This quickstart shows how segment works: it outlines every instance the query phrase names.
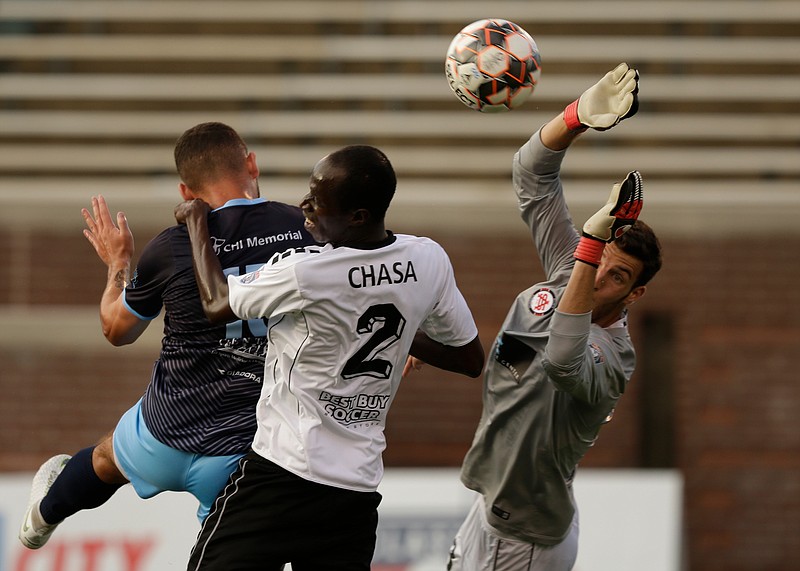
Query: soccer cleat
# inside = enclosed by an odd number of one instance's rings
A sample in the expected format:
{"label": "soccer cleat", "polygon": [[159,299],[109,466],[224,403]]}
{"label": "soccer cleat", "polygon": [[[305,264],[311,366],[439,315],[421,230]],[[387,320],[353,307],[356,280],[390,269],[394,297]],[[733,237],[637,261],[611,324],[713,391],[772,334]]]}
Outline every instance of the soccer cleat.
{"label": "soccer cleat", "polygon": [[19,534],[19,538],[23,545],[30,549],[38,549],[45,545],[58,525],[45,523],[39,512],[39,504],[47,493],[62,470],[71,457],[65,454],[60,454],[49,459],[41,466],[34,476],[28,506]]}

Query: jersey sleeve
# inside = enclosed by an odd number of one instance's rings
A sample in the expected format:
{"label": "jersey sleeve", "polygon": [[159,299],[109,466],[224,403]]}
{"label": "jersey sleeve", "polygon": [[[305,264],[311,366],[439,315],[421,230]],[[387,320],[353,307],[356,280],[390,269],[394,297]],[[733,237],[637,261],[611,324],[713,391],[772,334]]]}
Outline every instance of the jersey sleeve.
{"label": "jersey sleeve", "polygon": [[[277,254],[268,262],[255,271],[239,276],[228,275],[229,303],[234,313],[241,319],[268,318],[274,314],[300,310],[304,307],[305,301],[299,287],[296,271],[296,263],[311,253],[304,247]],[[314,254],[319,249],[313,249]]]}
{"label": "jersey sleeve", "polygon": [[471,311],[457,286],[451,262],[443,249],[439,248],[441,259],[441,268],[443,280],[443,286],[438,300],[435,304],[433,310],[422,323],[420,327],[431,339],[443,344],[453,346],[463,346],[473,340],[479,333]]}
{"label": "jersey sleeve", "polygon": [[123,300],[127,309],[142,320],[151,320],[158,316],[163,306],[163,293],[168,282],[174,272],[174,263],[170,241],[170,230],[166,230],[157,236],[146,245],[134,271],[130,285],[126,287],[123,293]]}
{"label": "jersey sleeve", "polygon": [[[566,314],[556,310],[552,317],[550,335],[545,350],[543,366],[552,382],[561,390],[567,392],[580,401],[593,404],[606,400],[616,400],[624,389],[626,379],[632,374],[632,370],[626,370],[618,352],[615,348],[610,336],[601,328],[591,326],[591,313],[579,314]],[[594,328],[595,334],[590,334]]]}
{"label": "jersey sleeve", "polygon": [[539,130],[520,149],[513,159],[512,180],[521,215],[530,230],[546,275],[550,280],[559,272],[567,271],[575,264],[572,255],[579,239],[579,235],[574,225],[567,206],[560,177],[561,164],[565,155],[565,151],[554,151],[547,148],[542,144]]}

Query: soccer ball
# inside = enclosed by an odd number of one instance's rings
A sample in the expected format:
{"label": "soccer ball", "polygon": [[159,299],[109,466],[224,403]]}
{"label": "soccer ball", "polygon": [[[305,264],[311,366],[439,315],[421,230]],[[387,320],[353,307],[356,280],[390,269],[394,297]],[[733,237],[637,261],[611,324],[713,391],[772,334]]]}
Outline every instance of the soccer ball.
{"label": "soccer ball", "polygon": [[524,29],[510,21],[499,19],[482,19],[464,27],[453,39],[448,49],[445,65],[445,72],[450,88],[461,102],[472,109],[483,112],[499,112],[512,110],[518,107],[533,94],[541,72],[541,58],[535,41]]}

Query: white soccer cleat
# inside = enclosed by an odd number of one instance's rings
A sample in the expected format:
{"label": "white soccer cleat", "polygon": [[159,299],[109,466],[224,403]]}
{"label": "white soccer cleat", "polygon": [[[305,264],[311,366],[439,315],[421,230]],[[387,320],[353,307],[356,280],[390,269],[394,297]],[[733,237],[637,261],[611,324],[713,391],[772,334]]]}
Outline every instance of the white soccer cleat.
{"label": "white soccer cleat", "polygon": [[45,545],[58,525],[45,523],[39,512],[39,503],[47,493],[62,470],[71,457],[65,454],[60,454],[49,459],[41,466],[34,476],[28,506],[19,534],[19,538],[23,545],[30,549],[38,549]]}

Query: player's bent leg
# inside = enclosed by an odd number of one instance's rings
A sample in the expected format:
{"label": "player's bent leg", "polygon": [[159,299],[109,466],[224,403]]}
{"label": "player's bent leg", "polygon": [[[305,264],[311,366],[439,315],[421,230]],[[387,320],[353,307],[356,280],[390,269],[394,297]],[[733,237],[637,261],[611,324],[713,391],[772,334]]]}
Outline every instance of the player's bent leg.
{"label": "player's bent leg", "polygon": [[140,401],[122,416],[113,434],[113,453],[111,457],[116,468],[129,479],[138,496],[146,500],[164,491],[188,491],[198,499],[199,503],[197,514],[198,520],[202,523],[220,492],[227,482],[242,455],[206,456],[178,450],[159,441],[149,430],[144,420]]}
{"label": "player's bent leg", "polygon": [[93,468],[98,477],[105,483],[120,485],[128,483],[128,480],[116,464],[114,459],[113,444],[113,432],[102,439],[93,450],[92,459]]}
{"label": "player's bent leg", "polygon": [[71,458],[66,455],[60,455],[50,459],[39,470],[34,478],[31,494],[31,501],[20,534],[20,539],[24,545],[32,549],[36,549],[44,545],[60,523],[68,517],[82,510],[96,508],[108,501],[126,480],[117,478],[116,482],[109,483],[100,478],[95,470],[93,459],[95,455],[96,447],[89,447],[78,452]]}
{"label": "player's bent leg", "polygon": [[131,483],[137,495],[146,500],[164,491],[185,491],[186,486],[185,480],[194,455],[172,448],[157,440],[150,432],[145,423],[141,411],[141,400],[120,418],[113,436],[113,460],[117,467]]}
{"label": "player's bent leg", "polygon": [[58,523],[77,512],[83,510],[96,508],[108,501],[124,483],[106,483],[95,472],[93,464],[94,446],[77,452],[66,465],[40,504],[40,511],[45,521],[52,523]]}

